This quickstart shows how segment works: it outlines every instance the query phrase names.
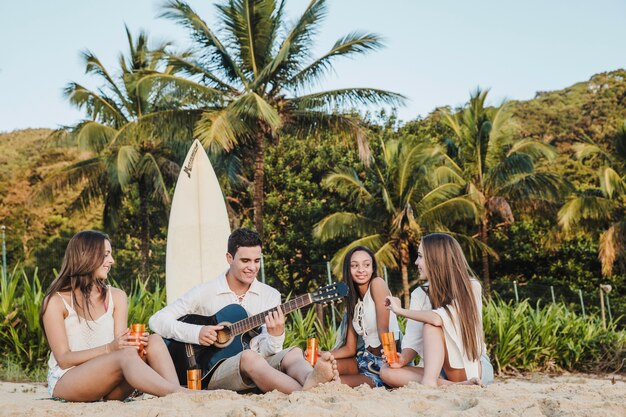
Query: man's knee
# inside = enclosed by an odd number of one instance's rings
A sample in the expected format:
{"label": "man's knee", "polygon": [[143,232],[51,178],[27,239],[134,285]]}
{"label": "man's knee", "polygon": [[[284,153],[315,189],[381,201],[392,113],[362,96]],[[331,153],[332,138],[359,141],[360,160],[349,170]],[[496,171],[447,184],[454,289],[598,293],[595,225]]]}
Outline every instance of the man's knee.
{"label": "man's knee", "polygon": [[247,349],[242,352],[240,359],[240,371],[245,374],[249,374],[266,366],[269,366],[262,356],[256,352],[248,349]]}

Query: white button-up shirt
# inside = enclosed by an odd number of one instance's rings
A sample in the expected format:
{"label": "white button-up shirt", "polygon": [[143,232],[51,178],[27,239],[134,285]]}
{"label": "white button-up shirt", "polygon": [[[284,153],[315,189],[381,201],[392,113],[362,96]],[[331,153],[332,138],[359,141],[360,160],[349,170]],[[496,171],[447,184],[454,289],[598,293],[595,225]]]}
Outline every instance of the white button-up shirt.
{"label": "white button-up shirt", "polygon": [[[277,290],[255,279],[242,300],[229,288],[225,274],[221,274],[215,281],[196,285],[181,297],[152,316],[149,321],[149,326],[153,331],[166,338],[174,339],[182,342],[198,344],[201,326],[178,321],[179,318],[187,314],[197,314],[207,316],[212,316],[227,305],[234,304],[240,304],[247,312],[249,317],[280,305],[281,301],[281,295]],[[255,351],[266,357],[282,351],[285,335],[273,336],[268,333],[265,324],[261,329],[261,333],[250,341],[250,349]]]}

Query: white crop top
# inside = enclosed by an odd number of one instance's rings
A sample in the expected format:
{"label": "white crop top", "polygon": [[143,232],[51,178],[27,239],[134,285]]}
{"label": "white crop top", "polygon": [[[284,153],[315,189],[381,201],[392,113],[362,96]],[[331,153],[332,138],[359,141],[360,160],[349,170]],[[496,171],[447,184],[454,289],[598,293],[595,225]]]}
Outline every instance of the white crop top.
{"label": "white crop top", "polygon": [[[358,301],[355,308],[352,324],[357,334],[362,337],[366,347],[370,346],[374,348],[381,346],[381,342],[378,335],[376,315],[376,307],[370,292],[371,285],[367,291],[363,299]],[[389,313],[389,331],[394,332],[396,340],[399,338],[399,328],[396,315],[391,310]]]}
{"label": "white crop top", "polygon": [[[114,324],[113,315],[114,305],[110,286],[107,292],[108,302],[107,309],[104,314],[95,320],[87,320],[79,317],[73,307],[73,298],[70,306],[60,294],[59,295],[68,311],[68,315],[64,321],[65,328],[70,351],[80,351],[89,349],[104,345],[114,340]],[[52,352],[51,352],[48,364],[50,369],[55,368],[58,364]]]}

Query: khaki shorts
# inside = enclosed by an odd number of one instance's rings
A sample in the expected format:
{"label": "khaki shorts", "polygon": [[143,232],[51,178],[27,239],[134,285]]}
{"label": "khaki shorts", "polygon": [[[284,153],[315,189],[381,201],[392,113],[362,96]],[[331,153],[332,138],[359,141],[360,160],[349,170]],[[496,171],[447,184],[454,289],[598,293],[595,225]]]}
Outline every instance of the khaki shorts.
{"label": "khaki shorts", "polygon": [[[257,388],[251,380],[242,377],[240,370],[240,363],[242,352],[240,353],[223,361],[214,372],[207,387],[208,390],[222,389],[236,391],[244,391]],[[295,347],[291,347],[263,359],[274,369],[280,370],[282,361],[287,353]]]}

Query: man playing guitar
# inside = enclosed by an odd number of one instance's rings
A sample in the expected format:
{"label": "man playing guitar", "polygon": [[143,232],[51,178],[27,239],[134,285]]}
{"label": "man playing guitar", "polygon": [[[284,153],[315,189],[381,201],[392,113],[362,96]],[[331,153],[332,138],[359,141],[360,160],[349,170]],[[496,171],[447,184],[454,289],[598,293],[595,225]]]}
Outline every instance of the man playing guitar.
{"label": "man playing guitar", "polygon": [[230,304],[239,304],[250,316],[275,308],[266,315],[260,334],[253,337],[241,352],[224,360],[215,367],[210,377],[207,389],[225,389],[237,391],[244,391],[257,388],[264,392],[275,390],[288,394],[295,391],[305,390],[339,378],[335,358],[328,352],[322,353],[314,368],[306,361],[300,348],[294,347],[283,350],[285,318],[280,305],[281,297],[278,291],[256,279],[260,266],[262,250],[260,236],[252,230],[241,228],[234,231],[229,237],[227,259],[230,268],[214,281],[197,285],[176,301],[160,310],[150,318],[149,325],[152,330],[164,337],[191,344],[211,346],[215,343],[222,325],[199,325],[182,322],[178,319],[189,314],[211,316]]}

